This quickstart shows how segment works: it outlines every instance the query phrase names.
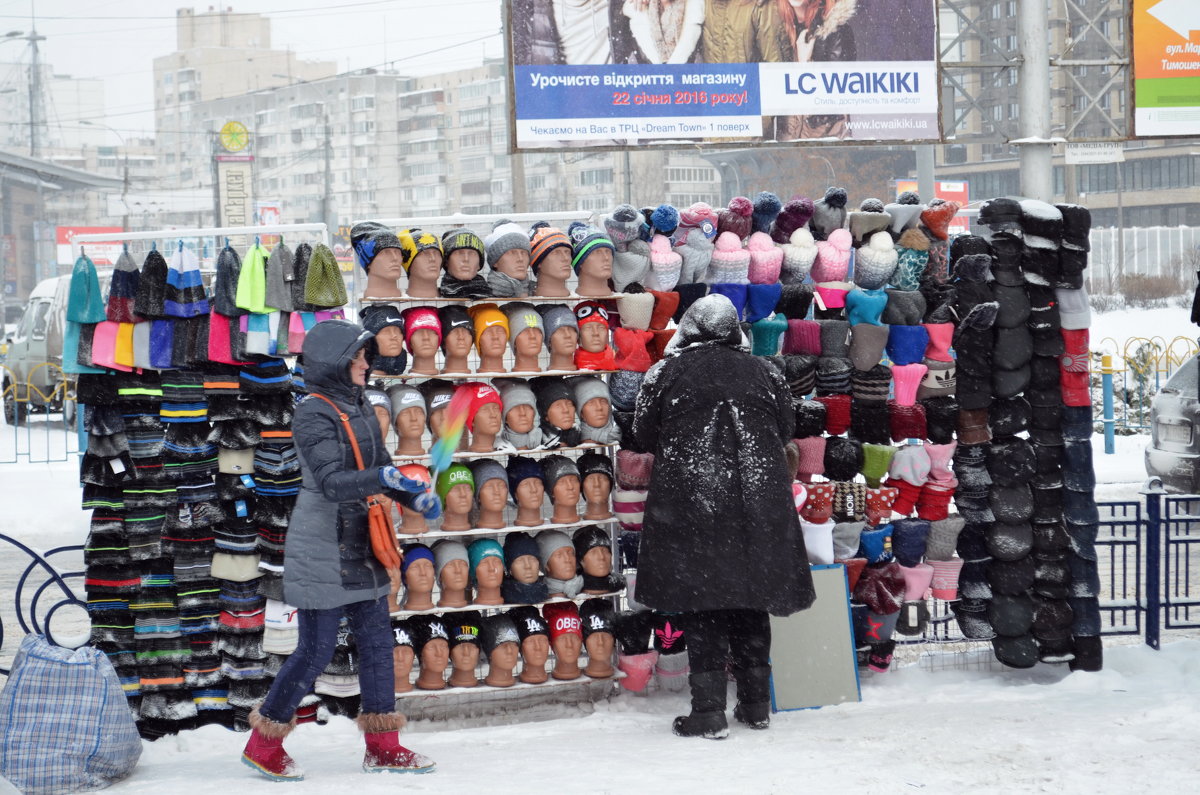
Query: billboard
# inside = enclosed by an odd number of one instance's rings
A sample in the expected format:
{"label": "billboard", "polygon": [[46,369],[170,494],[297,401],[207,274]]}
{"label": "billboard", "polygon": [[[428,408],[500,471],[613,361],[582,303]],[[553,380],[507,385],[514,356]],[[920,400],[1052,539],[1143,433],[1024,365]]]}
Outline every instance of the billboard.
{"label": "billboard", "polygon": [[595,0],[510,0],[506,5],[506,25],[513,109],[512,151],[591,147],[630,147],[651,144],[747,145],[807,141],[855,143],[940,140],[934,0],[872,0],[869,15],[858,0],[680,0],[673,3]]}
{"label": "billboard", "polygon": [[252,178],[251,172],[253,160],[252,155],[222,155],[216,155],[217,169],[219,216],[218,225],[222,227],[239,227],[253,225]]}
{"label": "billboard", "polygon": [[1200,135],[1200,4],[1194,0],[1133,0],[1132,19],[1134,109],[1134,135],[1141,137],[1187,136]]}
{"label": "billboard", "polygon": [[[72,265],[79,255],[79,246],[73,243],[74,235],[112,233],[118,237],[124,232],[121,226],[88,227],[58,226],[55,229],[56,255],[56,264],[61,265]],[[91,242],[84,244],[85,254],[98,266],[113,266],[122,252],[123,244],[115,240],[111,243],[101,242]]]}

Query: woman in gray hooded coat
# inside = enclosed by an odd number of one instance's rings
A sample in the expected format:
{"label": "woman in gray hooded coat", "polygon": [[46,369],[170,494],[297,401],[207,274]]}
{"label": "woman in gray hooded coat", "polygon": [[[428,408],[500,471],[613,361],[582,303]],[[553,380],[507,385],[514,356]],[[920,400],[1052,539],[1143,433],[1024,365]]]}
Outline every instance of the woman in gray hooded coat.
{"label": "woman in gray hooded coat", "polygon": [[[340,619],[346,617],[357,642],[362,708],[357,720],[368,746],[362,767],[369,772],[429,772],[435,763],[399,744],[397,735],[405,719],[395,708],[391,626],[386,601],[391,586],[388,574],[371,552],[365,498],[381,493],[435,520],[440,514],[439,502],[423,483],[403,477],[391,463],[373,409],[364,398],[372,333],[343,319],[320,322],[306,336],[302,350],[307,395],[295,408],[292,430],[302,469],[302,487],[293,510],[285,544],[284,600],[298,609],[299,642],[282,667],[263,703],[250,713],[251,736],[243,754],[243,762],[272,780],[297,780],[304,777],[281,744],[295,726],[295,709],[334,655]],[[361,450],[364,468],[359,469],[341,417],[345,416]]]}

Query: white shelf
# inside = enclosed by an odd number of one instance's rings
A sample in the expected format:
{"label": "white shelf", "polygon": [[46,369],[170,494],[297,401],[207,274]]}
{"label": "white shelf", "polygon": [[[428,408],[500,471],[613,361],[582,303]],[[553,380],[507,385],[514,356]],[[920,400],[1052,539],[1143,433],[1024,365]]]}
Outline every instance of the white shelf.
{"label": "white shelf", "polygon": [[[493,458],[502,456],[517,455],[539,457],[558,453],[561,454],[576,451],[582,452],[590,450],[606,450],[617,446],[617,443],[607,444],[601,444],[588,442],[577,446],[546,449],[516,450],[497,450],[486,452],[472,452],[462,451],[451,454],[454,461]],[[428,453],[420,456],[397,456],[393,455],[392,460],[397,465],[416,463],[428,465],[431,461],[431,457]]]}
{"label": "white shelf", "polygon": [[609,524],[618,521],[614,515],[607,518],[594,520],[582,520],[572,523],[555,523],[549,522],[535,526],[526,526],[514,525],[501,528],[474,528],[463,531],[452,531],[430,530],[417,534],[408,534],[398,531],[398,539],[402,544],[408,541],[418,542],[465,537],[500,535],[515,532],[527,532],[533,534],[548,530],[563,530],[574,529],[592,525]]}
{"label": "white shelf", "polygon": [[390,613],[391,618],[404,618],[421,615],[435,615],[458,612],[491,610],[504,611],[519,607],[527,606],[540,607],[548,604],[570,602],[578,604],[593,598],[611,598],[619,596],[625,591],[621,590],[599,594],[581,594],[576,597],[568,599],[563,597],[550,599],[545,602],[535,603],[531,605],[519,604],[480,605],[474,603],[461,607],[436,607],[432,609],[417,611],[402,610]]}

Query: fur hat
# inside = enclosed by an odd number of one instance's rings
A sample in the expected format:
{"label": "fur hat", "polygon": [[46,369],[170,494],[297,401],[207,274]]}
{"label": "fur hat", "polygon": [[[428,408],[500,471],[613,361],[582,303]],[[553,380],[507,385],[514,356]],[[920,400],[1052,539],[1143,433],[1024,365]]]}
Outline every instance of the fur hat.
{"label": "fur hat", "polygon": [[817,255],[811,271],[812,280],[817,283],[844,281],[848,275],[851,245],[851,237],[849,231],[839,227],[831,229],[828,235],[820,238],[817,244]]}
{"label": "fur hat", "polygon": [[782,208],[782,202],[776,194],[768,191],[762,191],[755,195],[752,204],[752,228],[754,232],[766,234],[771,230],[772,225]]}
{"label": "fur hat", "polygon": [[775,242],[782,245],[788,243],[797,229],[806,228],[814,213],[814,204],[811,199],[804,197],[795,197],[787,202],[779,213],[772,225],[770,236]]}
{"label": "fur hat", "polygon": [[510,221],[501,220],[496,222],[491,233],[484,238],[484,243],[488,265],[494,269],[501,257],[510,250],[518,249],[531,252],[530,240],[524,230],[518,225]]}
{"label": "fur hat", "polygon": [[869,243],[859,248],[856,253],[853,280],[856,284],[865,289],[880,289],[890,281],[896,269],[898,256],[889,234],[884,231],[878,231],[870,236]]}
{"label": "fur hat", "polygon": [[604,216],[602,223],[610,239],[616,246],[620,247],[629,242],[638,239],[642,228],[646,221],[639,211],[629,204],[621,204],[616,207],[610,215]]}
{"label": "fur hat", "polygon": [[749,235],[753,231],[753,205],[749,198],[741,196],[732,198],[727,207],[718,211],[718,219],[717,230],[719,235],[727,232],[731,233],[740,241]]}
{"label": "fur hat", "polygon": [[847,214],[845,207],[847,202],[847,194],[844,188],[838,187],[829,187],[826,191],[824,196],[814,204],[814,212],[809,224],[815,240],[820,241],[826,240],[834,230],[843,228],[846,224]]}

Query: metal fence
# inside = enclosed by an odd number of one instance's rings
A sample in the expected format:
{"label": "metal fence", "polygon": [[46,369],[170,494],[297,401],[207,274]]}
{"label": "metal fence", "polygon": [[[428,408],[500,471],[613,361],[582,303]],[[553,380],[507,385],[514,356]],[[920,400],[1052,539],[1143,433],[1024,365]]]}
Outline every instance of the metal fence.
{"label": "metal fence", "polygon": [[[66,382],[58,366],[51,364],[40,364],[27,380],[17,378],[11,369],[0,362],[0,405],[4,406],[0,419],[0,464],[21,462],[32,463],[66,462],[80,450],[76,405],[73,393],[67,391]],[[54,383],[54,387],[42,388],[44,383]]]}
{"label": "metal fence", "polygon": [[1200,227],[1177,226],[1173,227],[1126,227],[1122,233],[1112,227],[1092,229],[1089,236],[1090,246],[1089,266],[1085,273],[1089,292],[1096,294],[1111,294],[1120,277],[1128,275],[1163,276],[1175,276],[1190,272],[1186,266],[1195,262],[1200,250]]}

